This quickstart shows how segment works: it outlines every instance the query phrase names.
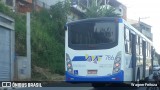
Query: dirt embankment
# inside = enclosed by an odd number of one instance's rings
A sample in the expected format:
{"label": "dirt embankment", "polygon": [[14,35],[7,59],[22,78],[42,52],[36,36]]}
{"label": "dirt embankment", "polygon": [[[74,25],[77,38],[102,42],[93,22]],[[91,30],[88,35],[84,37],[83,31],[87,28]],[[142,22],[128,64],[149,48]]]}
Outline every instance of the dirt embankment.
{"label": "dirt embankment", "polygon": [[32,80],[35,81],[64,81],[64,78],[66,78],[62,75],[56,74],[51,73],[49,70],[50,69],[45,69],[40,67],[34,66],[33,65],[32,74]]}

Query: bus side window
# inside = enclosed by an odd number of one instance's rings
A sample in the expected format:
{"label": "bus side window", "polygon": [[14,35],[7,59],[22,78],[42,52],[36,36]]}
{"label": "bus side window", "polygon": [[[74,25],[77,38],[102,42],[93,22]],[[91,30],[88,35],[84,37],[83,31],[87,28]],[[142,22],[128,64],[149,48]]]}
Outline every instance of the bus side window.
{"label": "bus side window", "polygon": [[151,44],[149,47],[149,56],[151,59]]}
{"label": "bus side window", "polygon": [[140,38],[137,34],[136,36],[136,40],[137,38],[136,43],[136,54],[139,55],[139,48]]}
{"label": "bus side window", "polygon": [[140,36],[140,44],[139,42],[140,47],[139,45],[140,49],[139,48],[140,51],[139,52],[142,57],[142,38]]}
{"label": "bus side window", "polygon": [[146,42],[146,57],[148,57],[148,42]]}
{"label": "bus side window", "polygon": [[131,41],[130,36],[131,38],[129,29],[125,28],[124,37],[125,41],[124,39],[125,43],[125,52],[129,54],[131,53],[131,44],[130,46]]}

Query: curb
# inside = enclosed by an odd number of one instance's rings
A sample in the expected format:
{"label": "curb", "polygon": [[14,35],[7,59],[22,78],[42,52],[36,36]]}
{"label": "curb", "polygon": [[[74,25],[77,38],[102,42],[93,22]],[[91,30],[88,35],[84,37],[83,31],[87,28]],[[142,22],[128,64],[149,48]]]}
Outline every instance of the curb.
{"label": "curb", "polygon": [[19,88],[11,87],[0,87],[0,90],[10,90],[17,89]]}

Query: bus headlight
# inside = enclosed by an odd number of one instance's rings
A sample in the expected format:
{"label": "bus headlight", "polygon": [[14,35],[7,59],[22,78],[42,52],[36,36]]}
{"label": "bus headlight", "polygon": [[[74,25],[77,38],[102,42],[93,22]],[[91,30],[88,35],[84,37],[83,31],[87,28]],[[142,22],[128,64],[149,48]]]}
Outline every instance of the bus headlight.
{"label": "bus headlight", "polygon": [[112,74],[118,73],[120,71],[121,67],[121,52],[118,52],[114,61],[113,69]]}

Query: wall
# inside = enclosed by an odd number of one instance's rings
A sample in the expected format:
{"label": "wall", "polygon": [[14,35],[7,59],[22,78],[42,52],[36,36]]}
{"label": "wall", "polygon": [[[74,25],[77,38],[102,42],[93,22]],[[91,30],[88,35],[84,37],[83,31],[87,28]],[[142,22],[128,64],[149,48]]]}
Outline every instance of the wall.
{"label": "wall", "polygon": [[14,19],[11,18],[1,13],[0,14],[0,81],[10,81],[14,79],[14,63],[15,61],[14,62],[15,58],[15,38],[14,23]]}
{"label": "wall", "polygon": [[31,70],[29,68],[31,67],[28,61],[27,57],[23,56],[17,56],[17,62],[16,60],[17,65],[16,66],[16,71],[15,69],[16,73],[16,79],[19,80],[30,80],[31,78],[29,74],[30,74]]}

